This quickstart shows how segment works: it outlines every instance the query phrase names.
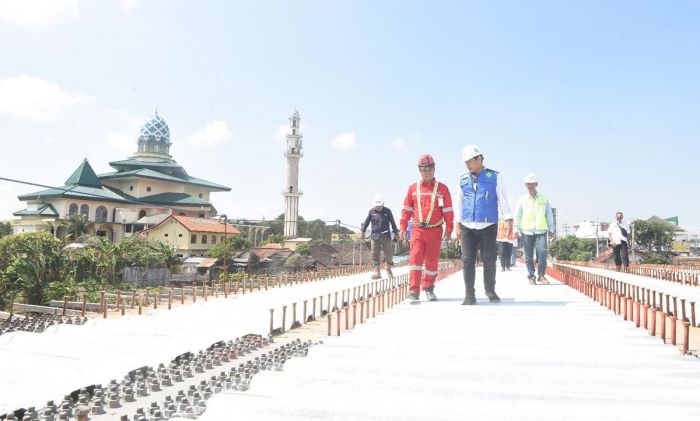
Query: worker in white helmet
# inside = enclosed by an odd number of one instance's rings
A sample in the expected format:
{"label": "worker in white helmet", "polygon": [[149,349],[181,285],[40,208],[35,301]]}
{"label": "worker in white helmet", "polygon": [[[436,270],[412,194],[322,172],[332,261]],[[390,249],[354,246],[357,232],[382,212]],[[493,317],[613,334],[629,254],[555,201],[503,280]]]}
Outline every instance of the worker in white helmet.
{"label": "worker in white helmet", "polygon": [[483,279],[485,293],[490,303],[500,303],[500,298],[495,291],[496,281],[496,258],[499,215],[504,222],[504,236],[510,235],[512,217],[502,176],[500,173],[484,166],[484,156],[478,145],[469,145],[462,150],[462,159],[467,168],[467,172],[460,178],[461,208],[461,216],[455,228],[457,240],[461,242],[463,264],[463,272],[466,294],[463,305],[473,305],[477,303],[475,296],[475,266],[477,253],[479,249],[483,263]]}
{"label": "worker in white helmet", "polygon": [[[515,235],[522,239],[528,275],[529,284],[534,285],[539,282],[541,284],[550,284],[545,276],[547,261],[547,249],[548,237],[551,238],[554,230],[553,213],[548,199],[537,191],[538,183],[537,176],[533,173],[528,173],[524,180],[527,193],[520,197],[515,215]],[[535,277],[535,269],[533,255],[536,250],[538,264],[537,271],[537,281]]]}
{"label": "worker in white helmet", "polygon": [[378,194],[374,198],[373,205],[361,227],[361,231],[358,236],[359,239],[364,239],[365,233],[371,222],[371,240],[372,258],[375,269],[372,279],[381,279],[381,265],[380,254],[383,250],[387,276],[392,277],[393,275],[391,268],[393,265],[393,245],[392,240],[398,240],[399,231],[396,224],[391,210],[384,206],[384,197]]}

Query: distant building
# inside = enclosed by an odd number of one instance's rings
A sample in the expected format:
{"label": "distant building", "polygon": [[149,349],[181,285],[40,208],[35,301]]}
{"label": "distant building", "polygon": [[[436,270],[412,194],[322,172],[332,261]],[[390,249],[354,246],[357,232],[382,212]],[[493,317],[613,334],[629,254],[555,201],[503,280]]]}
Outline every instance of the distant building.
{"label": "distant building", "polygon": [[679,226],[678,217],[675,217],[664,219],[654,215],[647,220],[647,222],[659,224],[671,228],[673,231],[673,236],[672,251],[683,254],[689,254],[691,251],[691,244],[688,232],[686,230]]}
{"label": "distant building", "polygon": [[287,175],[285,187],[282,194],[285,199],[284,226],[284,236],[288,238],[296,237],[299,211],[299,200],[303,193],[299,188],[299,162],[303,155],[303,138],[300,127],[300,115],[296,110],[289,119],[290,123],[290,127],[286,137],[287,139],[287,148],[284,156],[287,158]]}
{"label": "distant building", "polygon": [[128,159],[109,163],[114,172],[97,175],[85,159],[62,186],[19,196],[19,200],[26,202],[26,208],[14,213],[19,219],[11,221],[14,232],[47,230],[63,240],[66,234],[66,221],[73,215],[85,215],[89,223],[89,235],[101,236],[117,241],[163,220],[170,214],[203,217],[217,212],[209,200],[211,192],[230,191],[229,187],[190,176],[182,166],[178,165],[169,153],[170,142],[170,131],[165,121],[157,113],[143,124],[137,142],[137,151]]}
{"label": "distant building", "polygon": [[217,219],[193,217],[177,215],[170,215],[160,223],[139,233],[149,241],[159,241],[170,244],[176,251],[177,257],[203,256],[208,251],[232,235],[240,234],[239,230],[231,224],[224,225],[223,221]]}

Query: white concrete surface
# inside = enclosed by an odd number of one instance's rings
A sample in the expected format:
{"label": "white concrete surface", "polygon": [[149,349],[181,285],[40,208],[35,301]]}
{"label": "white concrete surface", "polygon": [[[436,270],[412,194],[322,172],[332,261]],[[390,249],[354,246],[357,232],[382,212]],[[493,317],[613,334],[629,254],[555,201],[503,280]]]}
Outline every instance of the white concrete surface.
{"label": "white concrete surface", "polygon": [[460,306],[464,294],[461,273],[440,282],[436,290],[441,301],[416,305],[402,304],[346,334],[324,339],[325,345],[313,347],[307,358],[290,360],[282,372],[264,372],[255,376],[248,392],[225,392],[212,398],[202,420],[248,419],[271,420],[528,420],[627,420],[696,419],[700,416],[700,359],[680,355],[674,347],[667,345],[580,294],[561,284],[529,286],[521,265],[514,272],[498,273],[497,290],[504,301],[500,304],[488,304],[483,297],[483,289],[477,289],[478,306]]}
{"label": "white concrete surface", "polygon": [[[199,298],[195,304],[175,307],[169,311],[166,306],[141,316],[127,316],[116,319],[92,319],[82,326],[61,325],[53,326],[42,333],[14,332],[0,336],[0,414],[23,407],[33,406],[40,408],[49,400],[60,402],[65,394],[91,384],[106,385],[112,379],[119,380],[131,370],[144,366],[167,362],[176,356],[189,351],[198,351],[220,340],[228,340],[250,333],[267,335],[269,328],[269,308],[275,308],[275,327],[281,326],[281,305],[289,305],[286,322],[287,328],[291,326],[291,302],[298,302],[297,317],[301,318],[302,300],[325,295],[346,288],[350,288],[370,282],[369,273],[361,274],[241,295],[208,299],[206,303]],[[397,268],[396,274],[405,273],[407,268]]]}

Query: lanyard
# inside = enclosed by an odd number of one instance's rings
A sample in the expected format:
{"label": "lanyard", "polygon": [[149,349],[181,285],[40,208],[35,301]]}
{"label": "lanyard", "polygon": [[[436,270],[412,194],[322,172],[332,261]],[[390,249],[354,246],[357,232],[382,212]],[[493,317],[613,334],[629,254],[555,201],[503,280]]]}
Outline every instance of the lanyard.
{"label": "lanyard", "polygon": [[[421,185],[420,187],[421,180],[416,183],[417,198],[418,204],[418,210],[419,224],[424,224],[426,220],[423,219],[422,211],[421,192]],[[436,195],[438,188],[438,182],[434,178],[434,182],[435,182],[430,204],[430,209],[427,218],[428,224],[433,214],[436,197]]]}

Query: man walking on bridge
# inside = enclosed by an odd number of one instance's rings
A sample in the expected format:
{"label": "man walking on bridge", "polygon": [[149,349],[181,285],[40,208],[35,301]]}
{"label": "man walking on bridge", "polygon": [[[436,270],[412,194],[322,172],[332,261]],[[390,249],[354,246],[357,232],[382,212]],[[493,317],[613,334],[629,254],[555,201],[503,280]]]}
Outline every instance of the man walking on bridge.
{"label": "man walking on bridge", "polygon": [[530,172],[525,179],[525,183],[528,193],[522,196],[518,201],[515,220],[515,235],[522,237],[529,283],[535,285],[535,269],[533,259],[533,253],[536,248],[536,253],[538,264],[537,270],[538,274],[537,282],[544,284],[550,284],[545,275],[547,260],[547,241],[554,229],[552,209],[547,198],[537,191],[538,184],[536,175]]}
{"label": "man walking on bridge", "polygon": [[358,236],[360,240],[364,239],[365,232],[371,222],[371,246],[373,263],[376,272],[372,275],[372,279],[381,279],[380,264],[381,266],[380,253],[383,251],[386,264],[386,270],[389,277],[393,276],[391,268],[393,264],[393,246],[392,239],[398,239],[399,231],[397,227],[392,213],[390,209],[384,206],[384,198],[380,195],[374,196],[374,206],[369,212],[365,220],[361,226],[361,230]]}
{"label": "man walking on bridge", "polygon": [[[431,155],[426,154],[419,157],[418,168],[422,179],[409,187],[404,201],[400,223],[400,239],[405,242],[407,235],[407,228],[409,220],[413,220],[410,243],[409,266],[410,274],[409,293],[406,299],[417,300],[422,286],[428,301],[437,301],[434,291],[434,286],[438,270],[438,261],[440,253],[442,239],[448,240],[451,236],[453,220],[452,200],[448,187],[435,179],[435,162]],[[443,223],[445,227],[443,236]]]}
{"label": "man walking on bridge", "polygon": [[464,265],[463,271],[466,293],[463,305],[476,305],[475,290],[475,268],[477,249],[480,249],[483,262],[483,271],[485,292],[490,302],[495,303],[500,302],[500,297],[495,293],[496,273],[497,234],[499,213],[506,224],[504,233],[507,237],[512,216],[502,176],[499,172],[487,168],[483,165],[484,157],[478,146],[470,145],[463,149],[462,158],[469,171],[460,178],[461,208],[461,223],[456,228],[457,239],[461,241],[462,257]]}
{"label": "man walking on bridge", "polygon": [[631,231],[630,226],[624,219],[624,216],[622,212],[616,212],[616,222],[610,225],[608,229],[608,236],[611,246],[613,247],[615,264],[618,271],[623,267],[628,269],[629,265],[629,259],[628,252],[630,241],[630,235]]}

